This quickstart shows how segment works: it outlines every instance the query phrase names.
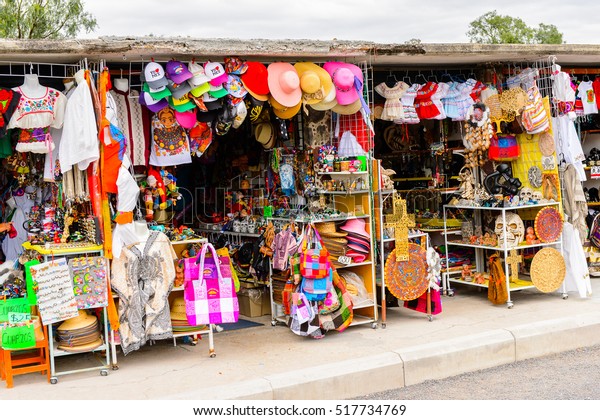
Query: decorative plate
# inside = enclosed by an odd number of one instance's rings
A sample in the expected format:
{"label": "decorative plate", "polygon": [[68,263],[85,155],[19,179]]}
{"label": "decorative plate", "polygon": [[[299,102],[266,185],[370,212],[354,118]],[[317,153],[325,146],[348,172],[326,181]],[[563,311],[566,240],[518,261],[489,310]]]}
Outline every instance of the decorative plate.
{"label": "decorative plate", "polygon": [[409,261],[396,261],[395,248],[389,255],[386,261],[385,268],[385,284],[393,295],[400,300],[407,301],[418,298],[426,292],[428,287],[426,253],[425,249],[413,243],[409,243]]}
{"label": "decorative plate", "polygon": [[[547,293],[556,291],[564,281],[566,274],[566,266],[563,255],[557,250],[553,248],[546,247],[536,253],[531,263],[530,272],[531,279],[536,288],[542,292]],[[550,266],[552,269],[548,270]]]}
{"label": "decorative plate", "polygon": [[528,179],[531,186],[531,187],[536,188],[540,188],[542,184],[542,170],[537,166],[533,166],[529,168],[528,173]]}
{"label": "decorative plate", "polygon": [[540,210],[536,216],[534,225],[536,236],[543,242],[548,243],[557,241],[562,232],[563,224],[563,220],[561,214],[553,207],[545,207]]}
{"label": "decorative plate", "polygon": [[549,133],[545,132],[546,133],[541,134],[538,142],[538,146],[543,156],[552,156],[555,152],[555,144],[553,136]]}

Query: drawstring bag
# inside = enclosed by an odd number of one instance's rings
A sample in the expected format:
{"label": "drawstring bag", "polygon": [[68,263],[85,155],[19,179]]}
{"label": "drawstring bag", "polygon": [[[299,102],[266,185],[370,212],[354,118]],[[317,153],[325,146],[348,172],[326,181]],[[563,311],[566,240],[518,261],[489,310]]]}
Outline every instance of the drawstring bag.
{"label": "drawstring bag", "polygon": [[489,270],[490,276],[488,288],[488,299],[495,304],[505,304],[508,300],[508,295],[505,276],[498,253],[493,253],[489,259]]}
{"label": "drawstring bag", "polygon": [[528,100],[522,113],[521,120],[523,126],[528,134],[535,134],[547,131],[549,130],[550,120],[543,103],[543,99],[535,82],[532,87],[527,90]]}
{"label": "drawstring bag", "polygon": [[520,149],[515,136],[511,135],[499,135],[491,138],[490,145],[488,152],[488,159],[496,161],[512,161],[517,159],[520,155]]}

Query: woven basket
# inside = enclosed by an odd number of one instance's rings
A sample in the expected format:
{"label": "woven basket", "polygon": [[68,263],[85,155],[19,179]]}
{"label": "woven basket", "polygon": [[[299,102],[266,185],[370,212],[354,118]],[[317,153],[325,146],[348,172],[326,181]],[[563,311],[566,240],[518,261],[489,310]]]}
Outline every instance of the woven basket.
{"label": "woven basket", "polygon": [[531,279],[536,288],[542,292],[549,293],[556,291],[560,287],[564,280],[566,275],[566,266],[563,255],[556,249],[547,247],[542,249],[536,253],[531,263],[530,272]]}

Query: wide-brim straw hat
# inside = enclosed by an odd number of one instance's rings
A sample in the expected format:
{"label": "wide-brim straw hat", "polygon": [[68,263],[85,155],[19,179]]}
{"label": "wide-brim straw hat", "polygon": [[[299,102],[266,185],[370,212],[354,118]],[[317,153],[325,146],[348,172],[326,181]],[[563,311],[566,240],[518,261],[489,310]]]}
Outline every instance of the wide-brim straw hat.
{"label": "wide-brim straw hat", "polygon": [[317,230],[322,237],[343,237],[347,236],[347,232],[343,232],[337,231],[335,223],[331,221],[325,221],[327,222],[314,223]]}
{"label": "wide-brim straw hat", "polygon": [[560,287],[564,280],[566,275],[566,264],[563,256],[557,249],[546,247],[536,253],[531,263],[530,270],[530,276],[533,283],[538,290],[545,293],[550,293],[555,291]]}
{"label": "wide-brim straw hat", "polygon": [[344,225],[340,226],[340,230],[350,233],[353,233],[357,235],[366,239],[369,239],[370,237],[369,233],[365,230],[366,223],[364,219],[360,218],[352,219],[347,221]]}
{"label": "wide-brim straw hat", "polygon": [[89,327],[98,322],[98,320],[96,316],[88,314],[85,310],[79,310],[78,314],[76,317],[65,320],[57,329],[59,331],[69,331],[83,329]]}
{"label": "wide-brim straw hat", "polygon": [[357,113],[361,108],[362,104],[360,100],[358,100],[348,105],[340,105],[339,103],[335,105],[331,108],[332,111],[338,114],[345,115],[353,115]]}
{"label": "wide-brim straw hat", "polygon": [[96,340],[90,343],[80,345],[76,346],[70,346],[62,344],[58,346],[58,349],[68,352],[73,352],[73,353],[90,351],[95,349],[99,347],[104,344],[103,340],[101,337]]}
{"label": "wide-brim straw hat", "polygon": [[315,110],[320,111],[325,111],[330,110],[335,107],[338,103],[336,99],[335,90],[333,87],[330,92],[322,101],[312,104],[308,105],[311,107]]}
{"label": "wide-brim straw hat", "polygon": [[269,102],[271,105],[273,112],[278,118],[283,119],[290,119],[296,115],[297,115],[301,108],[302,103],[300,102],[292,107],[286,107],[278,102],[271,96],[269,96]]}
{"label": "wide-brim straw hat", "polygon": [[170,309],[170,317],[172,320],[187,321],[186,311],[186,307],[184,298],[179,296],[174,299]]}
{"label": "wide-brim straw hat", "polygon": [[[333,99],[335,96],[335,91],[333,88],[333,83],[330,75],[326,70],[314,63],[306,62],[300,62],[295,64],[294,65],[300,78],[300,85],[303,93],[302,100],[305,103],[311,105],[321,102],[333,91]],[[316,93],[320,90],[322,90],[323,98],[319,99]]]}

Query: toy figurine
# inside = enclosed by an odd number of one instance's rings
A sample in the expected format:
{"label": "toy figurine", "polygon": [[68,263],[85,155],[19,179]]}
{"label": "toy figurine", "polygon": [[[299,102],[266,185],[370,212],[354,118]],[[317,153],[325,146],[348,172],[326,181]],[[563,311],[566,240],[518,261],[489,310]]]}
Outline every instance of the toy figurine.
{"label": "toy figurine", "polygon": [[472,272],[470,266],[467,264],[463,264],[462,267],[461,276],[462,280],[467,281],[472,281]]}
{"label": "toy figurine", "polygon": [[539,244],[540,242],[537,238],[534,231],[533,227],[529,226],[531,227],[527,227],[526,232],[525,239],[527,244],[530,245]]}

